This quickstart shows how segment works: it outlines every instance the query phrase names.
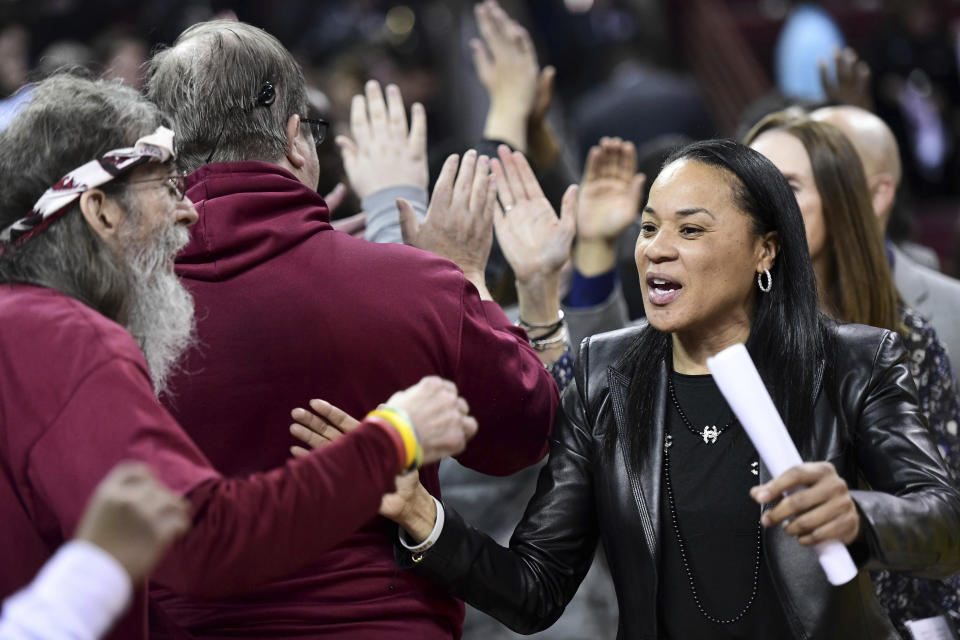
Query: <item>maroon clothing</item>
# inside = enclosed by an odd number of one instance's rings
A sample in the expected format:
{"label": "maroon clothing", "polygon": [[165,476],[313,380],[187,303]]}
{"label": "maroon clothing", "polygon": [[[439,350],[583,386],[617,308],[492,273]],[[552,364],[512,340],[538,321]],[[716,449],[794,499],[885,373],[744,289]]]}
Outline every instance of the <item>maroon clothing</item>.
{"label": "maroon clothing", "polygon": [[[72,535],[93,488],[121,460],[144,460],[166,486],[190,499],[194,513],[192,530],[175,545],[151,579],[182,592],[216,597],[241,592],[314,561],[323,549],[343,539],[376,512],[383,492],[392,490],[398,452],[392,438],[376,425],[366,425],[327,448],[288,463],[285,468],[240,479],[223,479],[155,398],[143,355],[127,331],[83,304],[56,291],[38,286],[0,284],[0,587],[1,599],[27,584],[52,553]],[[146,637],[145,601],[140,590],[131,612],[121,620],[111,637],[126,640]],[[223,435],[228,442],[242,441],[242,431]]]}
{"label": "maroon clothing", "polygon": [[[455,382],[479,422],[479,432],[459,461],[486,474],[508,475],[543,457],[559,392],[521,330],[512,326],[495,303],[481,301],[475,289],[452,262],[406,246],[373,244],[331,229],[324,200],[277,165],[259,162],[207,164],[188,178],[188,193],[200,214],[189,245],[178,257],[176,270],[195,298],[200,347],[186,363],[185,374],[172,381],[175,398],[170,410],[217,468],[228,474],[266,469],[288,458],[290,410],[320,397],[358,417],[427,375],[439,375]],[[447,638],[461,634],[462,603],[417,576],[397,569],[391,553],[396,527],[378,517],[308,570],[239,597],[209,602],[156,592],[156,599],[172,618],[200,637],[217,638],[233,636],[380,638],[386,637]],[[424,485],[439,496],[436,465],[420,470]]]}

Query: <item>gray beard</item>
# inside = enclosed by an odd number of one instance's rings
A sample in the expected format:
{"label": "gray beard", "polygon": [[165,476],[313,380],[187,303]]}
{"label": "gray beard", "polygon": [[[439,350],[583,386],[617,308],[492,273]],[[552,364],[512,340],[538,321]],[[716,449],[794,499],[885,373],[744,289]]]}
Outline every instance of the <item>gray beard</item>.
{"label": "gray beard", "polygon": [[194,302],[192,297],[169,267],[172,257],[188,243],[189,231],[180,225],[172,225],[149,241],[146,246],[138,246],[128,238],[120,237],[121,257],[132,273],[134,284],[130,300],[127,327],[142,349],[152,378],[155,392],[158,397],[169,393],[168,383],[172,375],[179,371],[182,356],[195,342]]}

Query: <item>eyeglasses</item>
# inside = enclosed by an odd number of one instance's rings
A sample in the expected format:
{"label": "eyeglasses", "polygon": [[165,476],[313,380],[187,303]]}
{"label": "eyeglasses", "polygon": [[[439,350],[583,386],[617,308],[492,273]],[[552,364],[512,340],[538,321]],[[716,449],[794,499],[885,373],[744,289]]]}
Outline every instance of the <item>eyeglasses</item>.
{"label": "eyeglasses", "polygon": [[320,146],[324,140],[328,129],[329,123],[323,119],[302,117],[300,120],[301,124],[309,125],[316,147]]}
{"label": "eyeglasses", "polygon": [[186,189],[186,174],[177,174],[175,175],[157,178],[151,178],[139,180],[127,180],[124,184],[131,184],[148,183],[160,181],[165,181],[169,190],[171,195],[178,200],[184,200]]}

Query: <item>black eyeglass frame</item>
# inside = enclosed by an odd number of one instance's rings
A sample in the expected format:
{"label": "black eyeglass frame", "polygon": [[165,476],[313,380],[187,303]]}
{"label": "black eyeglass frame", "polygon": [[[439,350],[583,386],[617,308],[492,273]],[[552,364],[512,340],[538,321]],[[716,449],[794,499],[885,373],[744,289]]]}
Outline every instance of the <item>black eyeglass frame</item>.
{"label": "black eyeglass frame", "polygon": [[172,189],[174,197],[180,202],[184,199],[186,191],[186,183],[187,175],[182,173],[172,175],[163,177],[141,179],[139,180],[125,180],[118,182],[118,186],[163,181],[167,183],[168,187]]}
{"label": "black eyeglass frame", "polygon": [[315,142],[315,145],[318,149],[324,141],[330,124],[324,119],[318,118],[300,117],[301,124],[305,124],[310,126],[310,130]]}

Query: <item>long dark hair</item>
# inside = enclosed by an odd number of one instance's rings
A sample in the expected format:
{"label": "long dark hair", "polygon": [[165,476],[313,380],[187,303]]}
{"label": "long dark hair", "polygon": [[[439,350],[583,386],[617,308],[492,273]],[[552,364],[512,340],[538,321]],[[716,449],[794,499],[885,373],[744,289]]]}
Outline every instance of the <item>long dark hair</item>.
{"label": "long dark hair", "polygon": [[829,123],[814,121],[804,114],[788,111],[782,111],[767,115],[745,136],[744,143],[749,145],[764,132],[778,130],[792,135],[802,143],[809,157],[816,188],[820,197],[824,223],[828,231],[826,247],[832,264],[833,282],[820,283],[832,295],[839,320],[887,328],[907,335],[899,316],[899,297],[890,271],[883,240],[883,232],[874,213],[867,182],[859,156],[848,138],[837,128]]}
{"label": "long dark hair", "polygon": [[[757,296],[747,347],[795,442],[805,441],[812,428],[815,385],[829,347],[818,304],[815,276],[809,256],[803,220],[792,190],[778,169],[764,156],[734,141],[721,139],[696,142],[678,150],[667,159],[664,166],[679,160],[695,161],[727,172],[733,197],[738,208],[751,217],[754,233],[761,235],[774,231],[778,233],[780,248],[771,271],[773,283],[770,291]],[[659,386],[660,362],[672,367],[670,334],[647,327],[626,352],[622,361],[632,363],[632,378],[628,399],[642,422],[637,429],[634,425],[624,434],[631,456],[638,461],[643,435],[651,433],[652,409]]]}

